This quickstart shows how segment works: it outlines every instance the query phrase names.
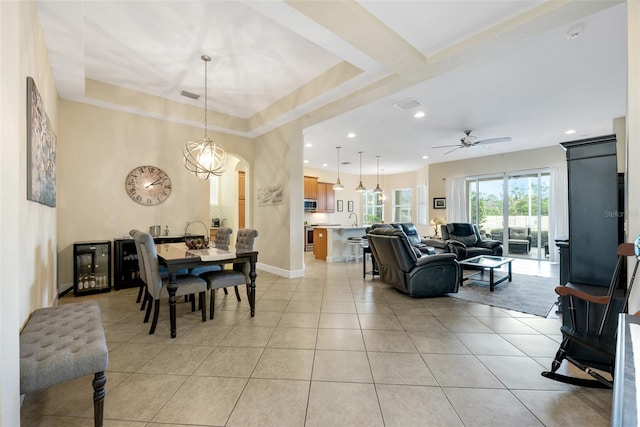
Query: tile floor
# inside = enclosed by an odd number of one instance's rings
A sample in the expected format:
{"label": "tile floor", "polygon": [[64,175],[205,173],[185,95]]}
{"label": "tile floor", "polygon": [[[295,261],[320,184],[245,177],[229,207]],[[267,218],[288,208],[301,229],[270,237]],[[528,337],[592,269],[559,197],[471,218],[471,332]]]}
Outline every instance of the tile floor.
{"label": "tile floor", "polygon": [[[131,289],[90,296],[100,302],[110,354],[105,409],[105,426],[410,426],[427,425],[450,426],[609,426],[612,391],[580,388],[544,379],[539,373],[549,366],[560,340],[558,320],[553,312],[547,319],[450,298],[414,299],[401,294],[369,276],[363,281],[361,264],[318,262],[307,252],[305,278],[285,279],[259,270],[256,317],[250,318],[246,298],[238,304],[233,293],[218,295],[215,320],[202,323],[198,312],[191,313],[189,304],[179,303],[178,338],[169,338],[168,309],[162,309],[156,334],[151,336],[135,301],[137,290]],[[84,377],[25,397],[21,413],[23,426],[92,426],[91,377]],[[553,276],[556,271],[547,264],[517,262],[513,270]],[[64,296],[59,303],[79,301],[72,296]]]}

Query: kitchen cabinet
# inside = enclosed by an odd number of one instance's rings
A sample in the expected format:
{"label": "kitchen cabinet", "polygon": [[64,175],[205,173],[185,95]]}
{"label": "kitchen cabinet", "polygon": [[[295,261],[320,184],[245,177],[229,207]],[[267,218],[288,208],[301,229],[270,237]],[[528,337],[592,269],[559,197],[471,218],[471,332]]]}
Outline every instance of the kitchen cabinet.
{"label": "kitchen cabinet", "polygon": [[327,183],[317,182],[317,207],[316,212],[320,212],[331,213],[335,212],[335,195],[332,183]]}
{"label": "kitchen cabinet", "polygon": [[74,276],[73,292],[75,296],[85,295],[106,292],[110,292],[111,282],[111,241],[93,241],[91,242],[77,242],[73,244]]}
{"label": "kitchen cabinet", "polygon": [[323,228],[317,228],[317,227],[313,229],[313,246],[314,258],[318,260],[326,261],[327,253],[327,229]]}
{"label": "kitchen cabinet", "polygon": [[218,228],[210,228],[210,242],[216,241],[215,240],[217,234]]}
{"label": "kitchen cabinet", "polygon": [[304,199],[317,199],[318,195],[317,190],[318,178],[316,177],[304,176]]}

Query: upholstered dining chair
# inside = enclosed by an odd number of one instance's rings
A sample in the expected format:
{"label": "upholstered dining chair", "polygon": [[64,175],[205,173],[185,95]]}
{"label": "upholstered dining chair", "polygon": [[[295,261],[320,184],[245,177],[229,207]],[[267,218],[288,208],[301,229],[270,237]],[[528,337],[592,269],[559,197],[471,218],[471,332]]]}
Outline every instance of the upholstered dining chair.
{"label": "upholstered dining chair", "polygon": [[[161,278],[155,244],[153,238],[147,233],[141,232],[136,234],[135,239],[140,246],[140,253],[142,257],[144,269],[144,275],[147,284],[146,288],[149,300],[145,317],[145,324],[148,320],[151,312],[151,306],[154,306],[154,314],[149,334],[154,334],[157,324],[161,297],[167,297],[169,296],[166,286],[168,282],[168,278]],[[189,295],[199,293],[200,305],[202,313],[202,322],[206,321],[206,309],[205,294],[207,290],[207,282],[197,276],[191,275],[178,275],[176,279],[178,286],[176,293],[176,297]]]}
{"label": "upholstered dining chair", "polygon": [[[228,227],[220,227],[217,231],[215,238],[211,244],[213,247],[225,249],[229,247],[230,241],[230,236],[234,230]],[[212,265],[208,266],[198,267],[191,269],[190,274],[196,275],[196,276],[213,271],[219,271],[223,268],[218,265]]]}
{"label": "upholstered dining chair", "polygon": [[[249,291],[248,287],[250,283],[249,272],[250,274],[250,267],[248,262],[243,263],[234,263],[232,269],[223,269],[219,271],[206,272],[199,276],[207,282],[207,287],[210,292],[210,319],[214,319],[215,290],[221,288],[225,290],[230,286],[234,286],[237,300],[241,301],[238,289],[239,285],[247,285],[247,296]],[[238,231],[235,248],[237,253],[253,251],[253,247],[255,239],[258,235],[257,230],[249,229],[241,229]]]}

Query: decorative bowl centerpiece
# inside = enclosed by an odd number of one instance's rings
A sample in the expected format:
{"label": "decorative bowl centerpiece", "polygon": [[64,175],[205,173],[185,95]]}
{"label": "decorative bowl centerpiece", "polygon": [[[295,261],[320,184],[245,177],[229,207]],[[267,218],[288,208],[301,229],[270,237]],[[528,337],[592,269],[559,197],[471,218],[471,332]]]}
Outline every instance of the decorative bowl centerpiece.
{"label": "decorative bowl centerpiece", "polygon": [[204,249],[208,248],[209,243],[209,239],[204,238],[200,237],[187,237],[186,236],[185,241],[186,246],[190,249]]}

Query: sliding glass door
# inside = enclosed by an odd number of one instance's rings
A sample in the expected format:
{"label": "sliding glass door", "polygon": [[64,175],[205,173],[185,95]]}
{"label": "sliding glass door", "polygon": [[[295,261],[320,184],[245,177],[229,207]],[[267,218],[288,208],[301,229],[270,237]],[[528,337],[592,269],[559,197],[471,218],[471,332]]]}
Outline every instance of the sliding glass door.
{"label": "sliding glass door", "polygon": [[470,221],[478,225],[481,232],[485,237],[503,241],[504,253],[510,256],[542,260],[548,258],[549,254],[548,236],[549,224],[549,193],[550,175],[548,170],[522,173],[510,173],[499,176],[467,178],[467,187]]}

